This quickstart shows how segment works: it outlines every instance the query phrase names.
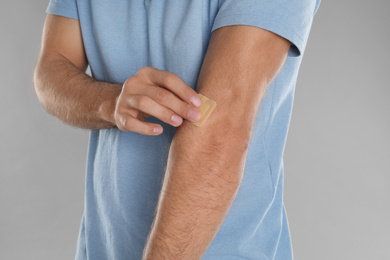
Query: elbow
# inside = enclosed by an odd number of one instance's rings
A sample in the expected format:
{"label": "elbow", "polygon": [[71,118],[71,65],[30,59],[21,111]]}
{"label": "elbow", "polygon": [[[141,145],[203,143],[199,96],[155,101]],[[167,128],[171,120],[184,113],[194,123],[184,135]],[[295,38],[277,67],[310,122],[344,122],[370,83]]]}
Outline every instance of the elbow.
{"label": "elbow", "polygon": [[[232,183],[236,190],[238,190],[242,180],[244,172],[246,158],[250,140],[246,135],[235,135],[223,140],[227,145],[222,146],[224,153],[222,161],[226,164],[228,170],[229,168],[236,169],[236,171],[231,172],[231,175],[227,175],[225,176],[228,181]],[[230,172],[229,170],[225,172]]]}
{"label": "elbow", "polygon": [[211,133],[209,131],[209,143],[214,146],[219,150],[223,150],[232,156],[235,156],[241,154],[246,154],[248,149],[251,137],[251,124],[245,124],[240,121],[247,121],[245,120],[238,120],[230,118],[225,118],[223,123],[218,124],[224,129],[219,129]]}
{"label": "elbow", "polygon": [[208,171],[204,172],[207,178],[211,176],[221,177],[225,183],[235,190],[239,188],[242,180],[245,166],[246,157],[250,140],[250,135],[246,133],[232,133],[225,135],[220,135],[212,136],[207,142],[207,146],[206,144],[203,150],[209,152],[208,156],[214,163],[209,165]]}
{"label": "elbow", "polygon": [[234,145],[233,152],[246,154],[249,147],[250,139],[250,135],[248,134],[239,134],[235,136],[235,138],[233,144]]}
{"label": "elbow", "polygon": [[250,139],[248,135],[243,134],[239,133],[234,133],[236,134],[231,134],[223,136],[219,136],[214,138],[210,141],[210,146],[214,146],[216,150],[223,151],[223,155],[224,153],[229,158],[238,156],[242,156],[246,155],[249,145]]}

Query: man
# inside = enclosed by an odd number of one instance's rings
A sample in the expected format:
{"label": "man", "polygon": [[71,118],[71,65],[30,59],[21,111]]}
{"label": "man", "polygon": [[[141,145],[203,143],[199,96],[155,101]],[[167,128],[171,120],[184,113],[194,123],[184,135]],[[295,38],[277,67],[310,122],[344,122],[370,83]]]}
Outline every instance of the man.
{"label": "man", "polygon": [[[38,97],[47,111],[68,124],[91,130],[87,170],[85,208],[79,235],[76,259],[292,259],[289,233],[283,201],[283,167],[282,156],[289,123],[296,78],[314,14],[320,1],[312,0],[253,0],[245,1],[223,0],[122,0],[114,1],[94,0],[51,0],[45,25],[42,50],[35,74],[35,84]],[[216,108],[204,125],[199,127],[192,124],[200,119],[200,100],[196,91],[217,102]],[[88,65],[91,70],[92,78],[85,73]]]}

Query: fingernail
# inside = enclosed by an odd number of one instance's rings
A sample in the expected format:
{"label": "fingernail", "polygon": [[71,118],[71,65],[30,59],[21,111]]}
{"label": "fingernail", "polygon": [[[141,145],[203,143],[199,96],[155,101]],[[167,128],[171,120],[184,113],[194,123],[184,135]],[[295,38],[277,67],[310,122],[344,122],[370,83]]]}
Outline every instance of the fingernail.
{"label": "fingernail", "polygon": [[199,107],[201,104],[201,100],[199,96],[197,95],[195,95],[190,98],[190,102],[196,107]]}
{"label": "fingernail", "polygon": [[153,134],[157,135],[162,133],[163,130],[161,126],[157,127],[154,127],[153,130]]}
{"label": "fingernail", "polygon": [[176,115],[172,115],[171,120],[175,125],[180,125],[182,124],[183,120],[180,116]]}
{"label": "fingernail", "polygon": [[192,121],[196,122],[200,120],[201,116],[201,112],[199,110],[193,109],[189,109],[188,114],[188,116]]}

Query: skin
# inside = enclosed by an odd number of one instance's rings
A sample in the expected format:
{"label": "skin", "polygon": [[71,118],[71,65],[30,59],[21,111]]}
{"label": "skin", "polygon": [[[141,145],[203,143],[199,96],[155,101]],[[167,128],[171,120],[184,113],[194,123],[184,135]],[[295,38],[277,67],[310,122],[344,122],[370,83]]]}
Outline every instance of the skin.
{"label": "skin", "polygon": [[[197,88],[198,92],[216,101],[218,106],[203,127],[197,127],[185,120],[175,126],[180,125],[173,139],[169,154],[166,173],[156,212],[156,216],[144,250],[143,259],[200,259],[214,238],[233,202],[242,180],[248,146],[255,118],[266,89],[285,61],[290,45],[287,40],[266,30],[249,26],[227,26],[213,32],[199,78]],[[151,68],[146,68],[127,80],[123,87],[107,83],[97,82],[85,75],[86,61],[78,21],[65,18],[55,18],[49,16],[45,27],[42,54],[36,69],[35,80],[37,93],[43,105],[48,111],[69,124],[92,129],[96,129],[115,126],[125,131],[135,131],[147,134],[159,134],[155,129],[157,125],[149,125],[142,121],[147,114],[155,115],[164,121],[168,120],[175,114],[188,120],[188,112],[198,104],[190,101],[195,95],[177,76]],[[154,101],[140,106],[132,97],[133,90]],[[169,104],[174,98],[168,94],[158,95],[153,92],[162,90],[181,96],[174,106]],[[147,110],[147,106],[154,106],[152,110]]]}
{"label": "skin", "polygon": [[159,124],[145,123],[144,119],[150,115],[174,126],[182,125],[183,118],[195,122],[200,119],[199,105],[201,101],[196,92],[187,85],[177,76],[172,73],[149,67],[142,68],[133,76],[127,79],[123,85],[99,82],[84,73],[88,64],[84,49],[79,21],[72,19],[54,15],[48,15],[44,27],[42,49],[35,72],[34,79],[36,93],[44,108],[50,113],[66,123],[78,127],[90,129],[97,129],[117,127],[123,131],[132,131],[147,135],[157,135],[162,133],[163,129]]}

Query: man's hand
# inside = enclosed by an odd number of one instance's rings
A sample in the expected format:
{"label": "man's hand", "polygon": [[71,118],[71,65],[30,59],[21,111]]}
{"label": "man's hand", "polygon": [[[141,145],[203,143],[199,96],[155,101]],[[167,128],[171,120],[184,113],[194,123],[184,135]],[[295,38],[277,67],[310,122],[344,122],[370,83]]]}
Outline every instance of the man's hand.
{"label": "man's hand", "polygon": [[48,14],[45,24],[42,49],[36,69],[34,78],[36,91],[41,102],[47,111],[66,123],[75,126],[90,129],[96,129],[116,127],[124,131],[131,131],[146,135],[157,135],[163,132],[162,125],[144,122],[145,118],[150,115],[176,127],[182,124],[184,118],[196,123],[200,118],[200,112],[197,108],[200,104],[200,99],[196,92],[187,85],[177,76],[169,72],[163,71],[150,67],[141,68],[135,75],[130,77],[123,85],[99,82],[88,76],[85,72],[88,62],[84,50],[79,21],[72,19]]}
{"label": "man's hand", "polygon": [[151,123],[143,122],[146,117],[150,115],[155,117],[166,123],[176,127],[181,125],[184,118],[194,122],[198,121],[201,116],[200,110],[194,107],[200,107],[201,101],[198,95],[176,75],[166,71],[162,71],[152,67],[143,67],[137,74],[130,78],[124,83],[121,94],[119,95],[115,110],[115,124],[123,131],[131,131],[140,133],[146,135],[155,135],[163,132],[161,125]]}

